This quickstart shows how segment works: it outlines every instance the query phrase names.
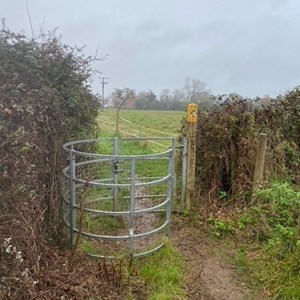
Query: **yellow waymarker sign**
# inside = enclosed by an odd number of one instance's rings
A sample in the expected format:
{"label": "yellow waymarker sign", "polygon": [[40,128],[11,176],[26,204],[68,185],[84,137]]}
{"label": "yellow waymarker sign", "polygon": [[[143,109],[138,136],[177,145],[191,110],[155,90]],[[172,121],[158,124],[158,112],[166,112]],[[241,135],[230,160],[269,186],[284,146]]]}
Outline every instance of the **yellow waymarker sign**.
{"label": "yellow waymarker sign", "polygon": [[187,122],[192,123],[197,123],[198,109],[198,105],[194,103],[190,103],[189,105],[188,103],[187,112]]}

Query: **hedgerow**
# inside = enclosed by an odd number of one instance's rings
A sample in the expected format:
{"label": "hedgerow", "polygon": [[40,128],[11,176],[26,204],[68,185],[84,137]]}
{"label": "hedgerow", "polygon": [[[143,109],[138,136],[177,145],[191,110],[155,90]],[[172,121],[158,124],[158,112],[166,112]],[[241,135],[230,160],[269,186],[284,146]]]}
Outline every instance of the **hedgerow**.
{"label": "hedgerow", "polygon": [[[299,274],[299,213],[300,203],[299,199],[300,170],[299,166],[300,160],[300,90],[297,88],[292,91],[271,101],[268,105],[259,105],[260,99],[254,100],[229,97],[213,110],[206,113],[202,113],[198,121],[197,134],[197,147],[196,168],[197,189],[194,200],[194,208],[204,223],[217,238],[232,238],[237,246],[242,247],[234,259],[252,290],[254,296],[256,291],[259,299],[299,299],[300,295],[299,286],[300,279]],[[252,191],[258,138],[262,132],[267,134],[268,139],[265,166],[264,179],[257,190]]]}
{"label": "hedgerow", "polygon": [[198,195],[202,196],[207,200],[218,201],[222,206],[225,200],[238,200],[236,204],[247,203],[251,198],[257,147],[259,134],[263,132],[268,135],[268,144],[265,168],[265,180],[278,177],[288,179],[295,183],[300,183],[300,170],[299,166],[300,160],[299,142],[300,128],[300,90],[296,89],[283,96],[276,98],[268,106],[263,106],[250,99],[244,99],[237,97],[229,97],[222,101],[220,105],[208,112],[202,113],[199,118],[197,128],[197,145],[196,174]]}
{"label": "hedgerow", "polygon": [[[60,211],[61,200],[59,179],[65,162],[62,151],[62,144],[67,141],[77,139],[82,136],[92,137],[96,124],[96,117],[98,113],[98,105],[91,93],[89,82],[92,73],[91,64],[92,58],[83,56],[82,50],[65,45],[55,33],[43,34],[37,39],[27,39],[24,35],[14,33],[3,26],[0,32],[0,178],[0,239],[1,257],[0,272],[1,276],[0,299],[57,299],[67,293],[66,274],[74,277],[73,271],[57,249],[63,245]],[[84,298],[89,294],[78,290],[78,296],[74,290],[72,295],[78,299]],[[87,268],[93,276],[95,270]],[[89,273],[85,273],[85,279],[89,278]],[[94,285],[94,291],[98,290]]]}

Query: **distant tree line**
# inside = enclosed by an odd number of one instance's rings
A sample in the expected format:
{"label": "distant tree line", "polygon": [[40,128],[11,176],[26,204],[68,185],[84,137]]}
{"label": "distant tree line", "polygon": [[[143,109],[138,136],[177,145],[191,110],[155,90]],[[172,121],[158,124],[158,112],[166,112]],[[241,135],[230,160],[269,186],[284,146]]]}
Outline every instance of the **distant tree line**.
{"label": "distant tree line", "polygon": [[[138,93],[133,97],[127,101],[123,105],[123,109],[151,110],[163,110],[180,111],[184,110],[187,104],[192,102],[200,104],[203,110],[210,110],[217,102],[217,97],[211,94],[210,90],[206,89],[206,84],[201,81],[197,79],[186,78],[184,85],[181,89],[177,89],[172,92],[168,89],[164,89],[158,97],[152,90],[146,91],[142,91]],[[110,105],[118,108],[120,100],[114,92],[111,96]]]}
{"label": "distant tree line", "polygon": [[[236,93],[233,93],[221,95],[213,95],[210,90],[206,88],[206,84],[197,79],[186,78],[182,88],[171,91],[168,89],[163,89],[158,97],[152,90],[146,91],[142,91],[137,93],[133,90],[127,88],[121,89],[117,89],[112,93],[108,99],[106,99],[107,107],[112,107],[120,109],[120,103],[122,102],[121,109],[151,110],[184,111],[188,103],[195,103],[199,105],[202,111],[210,111],[219,106],[227,99],[236,100],[246,100],[255,107],[260,107],[268,105],[277,99],[273,99],[268,95],[251,99],[250,98],[246,98]],[[117,94],[121,91],[125,92],[131,90],[131,96],[125,102],[121,101]]]}

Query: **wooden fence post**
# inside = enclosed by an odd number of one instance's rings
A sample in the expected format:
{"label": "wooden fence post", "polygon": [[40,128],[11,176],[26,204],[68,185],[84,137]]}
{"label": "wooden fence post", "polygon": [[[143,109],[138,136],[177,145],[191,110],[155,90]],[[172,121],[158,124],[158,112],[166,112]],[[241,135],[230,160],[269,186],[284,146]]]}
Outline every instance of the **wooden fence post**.
{"label": "wooden fence post", "polygon": [[190,103],[192,104],[188,104],[187,111],[187,133],[188,143],[187,160],[188,158],[187,165],[187,181],[186,204],[186,209],[190,211],[191,205],[191,200],[194,194],[195,188],[195,181],[196,159],[196,135],[197,127],[198,109],[198,105],[194,103]]}
{"label": "wooden fence post", "polygon": [[258,144],[256,160],[254,175],[253,186],[252,192],[256,192],[255,191],[259,186],[261,183],[263,179],[264,168],[266,151],[267,147],[267,134],[263,133],[262,132],[259,136],[259,140]]}

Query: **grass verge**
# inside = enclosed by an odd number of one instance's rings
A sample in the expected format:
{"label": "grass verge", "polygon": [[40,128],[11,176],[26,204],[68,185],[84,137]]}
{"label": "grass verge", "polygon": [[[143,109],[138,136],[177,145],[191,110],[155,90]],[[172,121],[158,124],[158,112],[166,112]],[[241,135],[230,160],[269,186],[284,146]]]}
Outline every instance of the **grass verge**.
{"label": "grass verge", "polygon": [[186,299],[185,294],[183,290],[183,286],[184,278],[183,279],[184,271],[184,263],[183,258],[179,252],[169,243],[166,243],[165,247],[164,247],[158,252],[152,256],[137,261],[137,265],[136,266],[139,271],[140,276],[142,277],[150,288],[150,295],[148,300],[182,300]]}

